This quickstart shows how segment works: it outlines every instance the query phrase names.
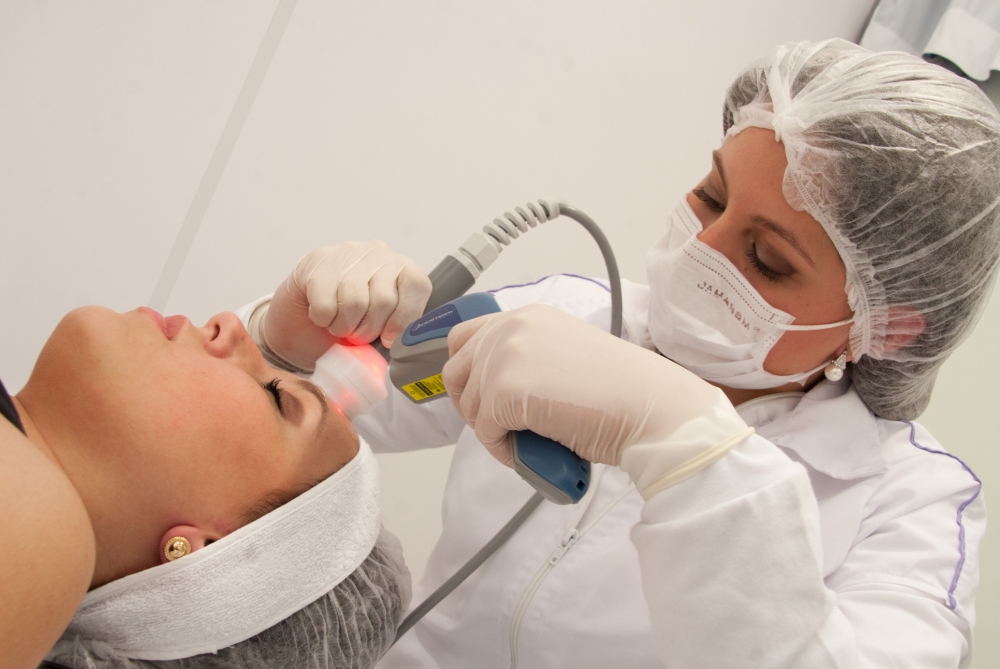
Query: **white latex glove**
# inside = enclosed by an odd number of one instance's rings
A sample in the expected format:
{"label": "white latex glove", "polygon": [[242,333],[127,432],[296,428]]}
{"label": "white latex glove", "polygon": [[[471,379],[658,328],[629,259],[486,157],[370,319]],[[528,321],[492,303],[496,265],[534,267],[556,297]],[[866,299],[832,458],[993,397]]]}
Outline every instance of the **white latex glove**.
{"label": "white latex glove", "polygon": [[379,337],[387,348],[409,323],[421,315],[431,291],[431,284],[426,274],[410,259],[392,250],[382,241],[361,242],[346,242],[316,250],[302,257],[290,275],[277,289],[263,316],[261,330],[267,347],[285,361],[304,370],[312,370],[316,359],[336,343],[358,344],[370,342]]}
{"label": "white latex glove", "polygon": [[731,448],[752,434],[721,390],[655,353],[623,341],[552,307],[536,305],[468,321],[453,328],[448,341],[451,358],[443,369],[443,380],[455,407],[494,456],[508,466],[512,461],[507,431],[528,429],[562,443],[588,461],[619,466],[628,473],[645,498],[691,475],[725,455]]}

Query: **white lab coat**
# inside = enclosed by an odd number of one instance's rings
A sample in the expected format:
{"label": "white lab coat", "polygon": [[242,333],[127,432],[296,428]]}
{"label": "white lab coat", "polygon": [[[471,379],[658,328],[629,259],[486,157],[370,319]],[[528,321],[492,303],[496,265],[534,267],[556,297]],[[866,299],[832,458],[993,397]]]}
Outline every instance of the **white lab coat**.
{"label": "white lab coat", "polygon": [[[737,410],[758,432],[719,462],[644,503],[621,470],[595,465],[591,490],[578,506],[543,504],[494,556],[424,619],[387,654],[378,667],[502,668],[673,667],[966,667],[970,659],[979,544],[985,528],[985,507],[979,479],[918,424],[875,418],[846,379],[839,383],[821,382],[809,392],[775,395],[742,405]],[[387,402],[354,423],[376,452],[401,451],[457,443],[442,506],[443,531],[413,596],[418,604],[478,550],[532,494],[532,488],[490,456],[446,400],[417,406],[393,390]],[[607,329],[610,310],[609,292],[598,281],[559,275],[528,286],[504,289],[498,296],[511,307],[545,302]],[[644,319],[649,292],[630,283],[626,287],[626,332],[633,342],[650,347]]]}

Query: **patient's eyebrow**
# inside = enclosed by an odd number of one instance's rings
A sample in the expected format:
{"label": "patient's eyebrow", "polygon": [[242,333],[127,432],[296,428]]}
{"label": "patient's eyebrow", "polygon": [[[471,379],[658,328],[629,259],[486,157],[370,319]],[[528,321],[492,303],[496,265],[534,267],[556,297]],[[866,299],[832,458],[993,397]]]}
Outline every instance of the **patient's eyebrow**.
{"label": "patient's eyebrow", "polygon": [[329,405],[326,396],[320,388],[311,382],[303,379],[298,379],[297,384],[316,398],[320,405],[322,414],[315,434],[319,435],[321,431],[325,429],[329,412]]}

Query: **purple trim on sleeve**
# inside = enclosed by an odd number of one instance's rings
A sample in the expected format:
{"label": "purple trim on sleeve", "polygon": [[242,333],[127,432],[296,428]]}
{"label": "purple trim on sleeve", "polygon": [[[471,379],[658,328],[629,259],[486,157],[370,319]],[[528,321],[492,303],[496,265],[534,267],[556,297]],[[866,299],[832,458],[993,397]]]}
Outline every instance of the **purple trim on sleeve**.
{"label": "purple trim on sleeve", "polygon": [[565,276],[584,280],[595,284],[610,292],[609,287],[605,285],[598,280],[588,277],[566,273],[562,273],[555,275],[549,275],[541,278],[535,281],[523,284],[516,284],[504,286],[500,288],[487,291],[492,294],[506,289],[524,287],[535,285],[555,276]]}
{"label": "purple trim on sleeve", "polygon": [[965,462],[956,456],[946,452],[922,446],[915,441],[915,425],[909,421],[903,421],[910,426],[910,440],[912,445],[919,449],[927,452],[946,456],[957,461],[974,480],[977,484],[976,492],[958,507],[956,519],[959,530],[959,559],[948,592],[948,607],[953,611],[957,606],[954,596],[964,564],[966,558],[965,541],[965,530],[962,517],[964,511],[979,495],[982,489],[982,482]]}

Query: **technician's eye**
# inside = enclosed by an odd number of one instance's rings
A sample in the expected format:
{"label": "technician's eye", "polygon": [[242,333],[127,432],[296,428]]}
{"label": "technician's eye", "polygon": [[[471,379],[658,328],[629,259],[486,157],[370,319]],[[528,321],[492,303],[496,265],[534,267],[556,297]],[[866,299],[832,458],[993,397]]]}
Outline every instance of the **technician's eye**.
{"label": "technician's eye", "polygon": [[698,187],[692,190],[692,193],[712,211],[720,214],[725,211],[725,206],[717,200],[709,195],[703,188]]}
{"label": "technician's eye", "polygon": [[752,265],[763,277],[769,281],[777,281],[785,275],[771,268],[762,261],[757,253],[755,244],[751,244],[747,250],[746,255]]}
{"label": "technician's eye", "polygon": [[280,413],[284,414],[283,405],[284,391],[280,388],[278,379],[274,379],[265,384],[261,384],[264,389],[272,395]]}

